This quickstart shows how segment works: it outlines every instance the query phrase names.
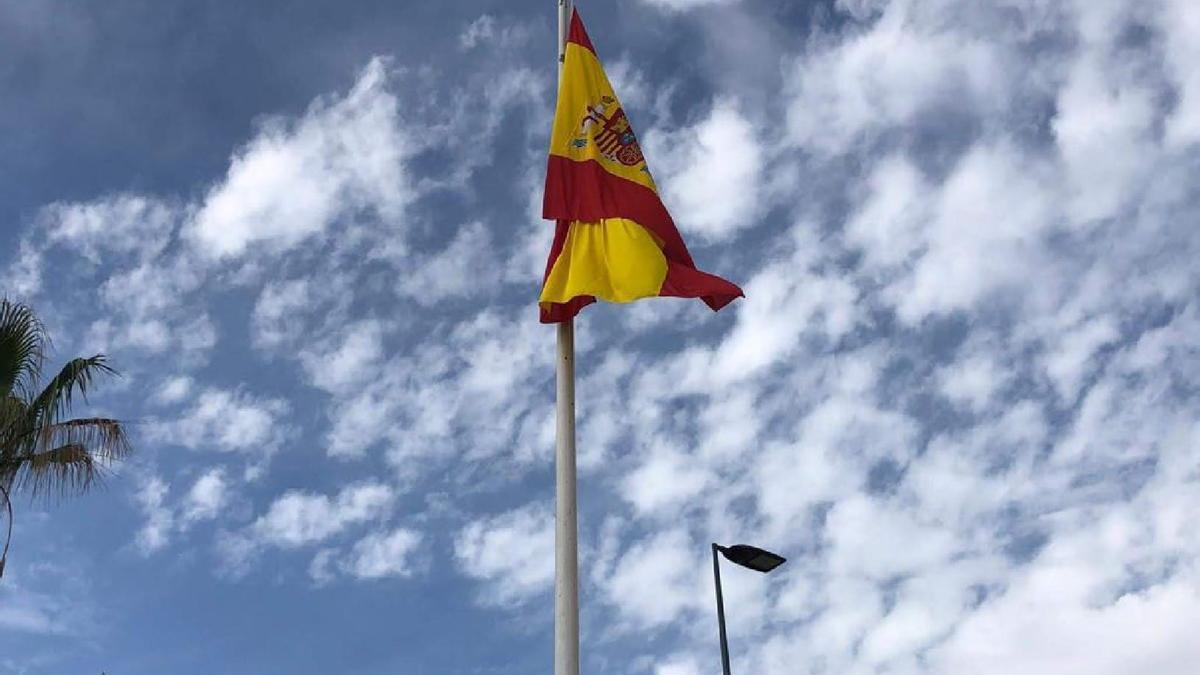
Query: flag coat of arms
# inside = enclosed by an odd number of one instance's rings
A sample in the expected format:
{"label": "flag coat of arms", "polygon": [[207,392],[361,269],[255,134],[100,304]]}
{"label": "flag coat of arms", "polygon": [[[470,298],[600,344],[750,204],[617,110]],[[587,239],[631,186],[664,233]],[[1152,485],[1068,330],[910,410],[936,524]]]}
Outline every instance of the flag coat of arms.
{"label": "flag coat of arms", "polygon": [[539,303],[542,323],[559,323],[570,319],[598,298],[618,304],[655,296],[700,298],[715,311],[744,295],[739,287],[723,279],[698,270],[658,192],[629,119],[611,86],[577,12],[572,13],[552,131],[542,217],[557,221]]}

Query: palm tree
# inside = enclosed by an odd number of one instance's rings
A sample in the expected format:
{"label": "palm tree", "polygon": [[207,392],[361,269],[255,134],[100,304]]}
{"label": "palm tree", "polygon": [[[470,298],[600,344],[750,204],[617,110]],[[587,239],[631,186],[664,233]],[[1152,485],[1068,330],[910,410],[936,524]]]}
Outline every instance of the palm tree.
{"label": "palm tree", "polygon": [[11,495],[17,491],[27,491],[31,496],[79,494],[86,491],[95,483],[105,465],[128,454],[130,447],[121,423],[113,419],[97,417],[68,419],[75,394],[85,399],[98,376],[116,374],[103,355],[71,359],[45,386],[41,386],[42,365],[49,342],[44,326],[27,305],[0,299],[0,495],[8,512],[8,533],[0,559],[0,577],[6,559],[12,524]]}

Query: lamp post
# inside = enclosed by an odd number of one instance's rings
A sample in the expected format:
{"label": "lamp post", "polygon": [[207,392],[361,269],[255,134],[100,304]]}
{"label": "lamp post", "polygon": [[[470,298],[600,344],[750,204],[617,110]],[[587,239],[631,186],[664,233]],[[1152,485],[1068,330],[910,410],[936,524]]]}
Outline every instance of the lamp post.
{"label": "lamp post", "polygon": [[756,547],[745,545],[738,545],[724,547],[712,542],[713,565],[722,662],[724,675],[731,675],[728,646],[718,552],[728,560],[746,568],[765,573],[769,572],[786,562],[785,558],[776,554]]}

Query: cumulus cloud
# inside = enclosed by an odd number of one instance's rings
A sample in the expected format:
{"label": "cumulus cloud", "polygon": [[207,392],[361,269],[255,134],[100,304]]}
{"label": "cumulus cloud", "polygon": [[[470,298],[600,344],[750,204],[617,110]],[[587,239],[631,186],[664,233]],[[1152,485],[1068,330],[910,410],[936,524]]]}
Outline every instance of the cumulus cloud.
{"label": "cumulus cloud", "polygon": [[413,196],[403,164],[410,146],[398,116],[398,101],[387,87],[386,64],[376,59],[366,68],[352,90],[344,98],[316,102],[299,122],[272,119],[254,140],[233,157],[227,176],[210,191],[185,233],[205,252],[217,258],[241,254],[248,246],[261,242],[277,249],[290,247],[325,230],[337,218],[352,217],[364,209],[386,219],[395,219]]}
{"label": "cumulus cloud", "polygon": [[160,403],[165,404],[171,404],[178,403],[186,399],[192,391],[193,383],[192,377],[184,376],[175,376],[165,380],[159,387],[155,395],[155,400]]}
{"label": "cumulus cloud", "polygon": [[243,453],[257,459],[266,459],[276,452],[291,433],[291,428],[283,419],[289,410],[288,404],[282,399],[261,398],[242,391],[208,388],[198,394],[178,418],[158,421],[146,425],[146,434],[150,439],[171,443],[198,450],[215,449],[219,451]]}
{"label": "cumulus cloud", "polygon": [[[265,549],[295,550],[323,542],[359,525],[384,522],[390,514],[397,495],[393,487],[377,482],[361,482],[345,486],[333,496],[292,489],[272,501],[264,513],[240,530],[224,532],[217,542],[217,552],[223,563],[224,572],[236,577],[248,573]],[[340,567],[362,578],[407,574],[404,558],[388,563],[379,558],[389,552],[404,553],[417,545],[419,538],[415,532],[397,529],[389,536],[371,535],[361,540]],[[323,582],[332,579],[331,564],[335,561],[336,549],[322,549],[313,560],[309,571],[314,580]]]}
{"label": "cumulus cloud", "polygon": [[639,512],[645,514],[674,513],[672,506],[695,497],[705,490],[711,478],[697,460],[671,448],[660,448],[650,452],[637,468],[625,477],[623,493]]}
{"label": "cumulus cloud", "polygon": [[184,498],[181,517],[188,523],[216,518],[229,499],[229,486],[223,468],[214,468],[201,475],[195,482]]}
{"label": "cumulus cloud", "polygon": [[[444,249],[428,256],[414,265],[412,270],[403,276],[395,291],[402,296],[409,297],[419,304],[428,307],[450,300],[471,298],[477,300],[495,289],[502,270],[493,263],[496,248],[490,232],[482,223],[476,222],[457,228],[457,233]],[[472,270],[473,274],[464,274],[463,270]]]}
{"label": "cumulus cloud", "polygon": [[483,14],[467,25],[459,35],[459,44],[462,49],[469,50],[484,45],[505,48],[519,46],[528,42],[532,35],[530,30],[526,25],[497,18],[489,14]]}
{"label": "cumulus cloud", "polygon": [[605,586],[606,599],[620,615],[642,627],[651,628],[662,626],[676,620],[683,612],[707,607],[708,598],[705,592],[704,565],[692,554],[704,549],[693,545],[687,535],[680,530],[669,530],[632,546],[617,563]]}
{"label": "cumulus cloud", "polygon": [[314,292],[313,284],[304,279],[285,282],[271,281],[264,286],[256,302],[252,317],[253,340],[256,346],[267,349],[279,347],[296,339],[303,329],[303,323],[296,318],[304,310],[311,309]]}
{"label": "cumulus cloud", "polygon": [[1047,261],[1037,258],[1048,254],[1038,241],[1051,225],[1050,198],[1038,177],[1041,168],[1010,146],[977,147],[967,155],[943,185],[936,201],[935,214],[923,233],[927,244],[911,274],[893,287],[900,317],[915,321],[935,312],[948,312],[970,306],[992,293],[1021,282]]}
{"label": "cumulus cloud", "polygon": [[1164,35],[1167,47],[1164,54],[1169,75],[1179,96],[1179,102],[1168,118],[1166,132],[1166,139],[1173,148],[1184,148],[1200,139],[1200,77],[1194,66],[1200,59],[1200,42],[1196,41],[1200,33],[1200,13],[1195,4],[1184,0],[1172,0],[1165,3],[1163,11],[1156,18]]}
{"label": "cumulus cloud", "polygon": [[137,534],[136,543],[140,551],[144,554],[152,553],[163,548],[168,542],[171,531],[174,526],[174,513],[165,504],[168,488],[167,484],[160,478],[156,476],[145,480],[136,494],[136,498],[146,518],[146,522]]}
{"label": "cumulus cloud", "polygon": [[249,533],[255,540],[276,546],[292,548],[321,541],[354,524],[376,519],[386,515],[395,497],[394,491],[386,485],[375,483],[365,483],[346,487],[334,497],[297,491],[287,492],[272,503],[265,514],[256,519],[249,529]]}
{"label": "cumulus cloud", "polygon": [[690,127],[666,133],[651,133],[646,136],[647,156],[664,191],[664,201],[672,208],[673,216],[682,231],[706,240],[719,241],[756,222],[764,201],[764,182],[762,172],[765,156],[754,126],[745,118],[732,101],[722,100],[714,105],[707,118]]}
{"label": "cumulus cloud", "polygon": [[160,254],[170,241],[170,237],[180,215],[178,206],[135,194],[119,194],[88,203],[56,203],[44,208],[39,215],[50,242],[66,244],[76,249],[93,263],[100,262],[102,253],[131,254],[140,260],[150,259]]}
{"label": "cumulus cloud", "polygon": [[170,544],[174,536],[185,532],[195,524],[216,519],[220,516],[233,497],[233,489],[223,467],[211,467],[196,478],[187,490],[173,499],[171,486],[160,475],[149,475],[142,478],[140,486],[134,497],[143,514],[145,522],[137,534],[134,543],[140,553],[147,556],[162,550]]}
{"label": "cumulus cloud", "polygon": [[314,385],[327,391],[340,392],[374,378],[378,373],[378,367],[383,357],[383,342],[384,324],[376,320],[363,320],[346,326],[331,337],[330,344],[315,346],[305,351],[301,356],[302,362]]}
{"label": "cumulus cloud", "polygon": [[548,591],[554,579],[554,531],[553,512],[543,504],[534,503],[511,511],[473,521],[461,529],[455,539],[455,557],[462,573],[484,583],[483,601],[488,604],[513,605],[528,601]]}
{"label": "cumulus cloud", "polygon": [[[790,92],[787,126],[791,140],[812,152],[836,154],[871,140],[883,131],[902,126],[916,126],[936,115],[947,115],[965,105],[987,111],[1002,101],[1012,74],[995,44],[968,31],[937,31],[936,17],[943,7],[937,2],[920,4],[893,3],[864,31],[849,30],[833,41],[814,41],[815,51],[797,59],[788,81]],[[872,2],[843,3],[861,16],[870,13]]]}
{"label": "cumulus cloud", "polygon": [[483,312],[447,330],[438,330],[436,339],[424,340],[410,352],[386,360],[375,377],[358,389],[336,399],[330,411],[332,425],[327,436],[327,450],[332,456],[356,457],[381,444],[386,445],[388,460],[403,477],[413,478],[414,459],[426,463],[467,457],[482,459],[506,452],[526,461],[531,459],[540,428],[533,428],[532,411],[538,401],[525,395],[543,373],[537,369],[552,348],[551,335],[538,324],[527,320],[528,313]]}
{"label": "cumulus cloud", "polygon": [[417,531],[402,527],[389,531],[373,532],[360,539],[348,550],[325,548],[317,552],[309,565],[309,575],[316,584],[323,585],[334,581],[339,575],[358,580],[370,580],[411,577],[417,571],[414,565],[417,550],[423,541],[423,536]]}
{"label": "cumulus cloud", "polygon": [[373,533],[359,540],[350,551],[350,557],[344,569],[348,574],[361,579],[376,579],[386,577],[405,577],[413,574],[411,557],[423,539],[418,532],[409,529],[399,528],[387,533]]}

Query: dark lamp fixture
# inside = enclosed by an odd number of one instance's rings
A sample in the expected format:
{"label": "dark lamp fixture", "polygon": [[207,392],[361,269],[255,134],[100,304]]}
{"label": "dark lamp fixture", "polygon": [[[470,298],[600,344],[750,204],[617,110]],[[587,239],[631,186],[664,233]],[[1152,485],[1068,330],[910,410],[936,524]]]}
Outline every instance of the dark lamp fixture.
{"label": "dark lamp fixture", "polygon": [[734,563],[753,570],[764,573],[769,572],[786,562],[786,558],[776,554],[756,547],[745,545],[735,545],[728,547],[719,547],[720,551],[727,560]]}

